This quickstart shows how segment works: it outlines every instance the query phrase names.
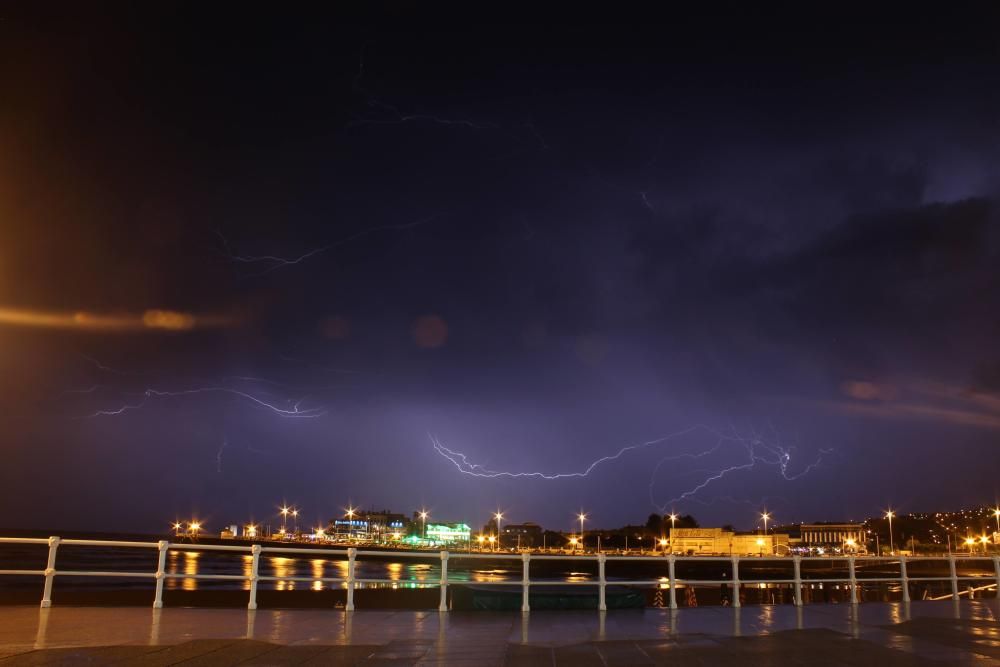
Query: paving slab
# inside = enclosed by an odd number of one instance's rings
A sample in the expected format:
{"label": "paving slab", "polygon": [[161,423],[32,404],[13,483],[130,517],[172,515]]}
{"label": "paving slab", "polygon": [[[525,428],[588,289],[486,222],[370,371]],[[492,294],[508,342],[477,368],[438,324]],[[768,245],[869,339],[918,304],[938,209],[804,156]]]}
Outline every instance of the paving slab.
{"label": "paving slab", "polygon": [[527,665],[559,665],[615,667],[619,665],[862,665],[947,665],[1000,664],[1000,605],[996,599],[955,602],[877,603],[794,606],[597,611],[483,612],[297,610],[88,608],[84,607],[0,607],[0,666],[56,664],[121,665],[290,665],[294,664],[365,665]]}

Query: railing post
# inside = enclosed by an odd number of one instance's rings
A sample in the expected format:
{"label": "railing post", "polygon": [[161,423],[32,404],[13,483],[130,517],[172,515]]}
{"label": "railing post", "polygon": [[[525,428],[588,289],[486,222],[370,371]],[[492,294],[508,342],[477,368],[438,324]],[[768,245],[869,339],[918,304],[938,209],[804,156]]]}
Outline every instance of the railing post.
{"label": "railing post", "polygon": [[733,599],[732,606],[736,608],[741,607],[740,596],[740,592],[739,563],[739,556],[732,556],[733,582],[732,586],[733,590]]}
{"label": "railing post", "polygon": [[669,608],[671,609],[677,610],[676,589],[675,562],[675,554],[669,555],[668,568],[669,601]]}
{"label": "railing post", "polygon": [[529,573],[530,553],[526,551],[522,553],[522,605],[521,612],[530,612],[529,598],[530,578]]}
{"label": "railing post", "polygon": [[448,612],[447,599],[447,590],[448,574],[447,567],[449,555],[448,551],[444,550],[440,552],[441,564],[440,597],[439,612]]}
{"label": "railing post", "polygon": [[48,542],[49,548],[43,591],[43,597],[40,605],[43,609],[51,607],[51,596],[54,578],[56,571],[55,567],[56,561],[57,550],[61,540],[59,536],[51,536]]}
{"label": "railing post", "polygon": [[249,611],[257,609],[257,595],[259,564],[261,549],[261,545],[255,544],[251,546],[252,559],[250,581],[250,596],[248,606]]}
{"label": "railing post", "polygon": [[155,591],[153,608],[158,609],[163,607],[162,597],[165,574],[165,562],[169,543],[164,540],[158,541],[158,561],[156,574]]}
{"label": "railing post", "polygon": [[801,556],[795,555],[793,558],[794,584],[794,602],[796,606],[801,607],[803,603],[802,596],[801,560]]}
{"label": "railing post", "polygon": [[356,564],[356,548],[350,547],[348,550],[348,568],[347,587],[345,611],[354,611],[355,568]]}
{"label": "railing post", "polygon": [[850,602],[855,605],[858,603],[857,586],[855,563],[855,556],[850,556],[848,557],[850,588]]}
{"label": "railing post", "polygon": [[606,554],[600,552],[597,557],[598,564],[599,586],[599,596],[598,607],[599,611],[606,611],[606,577],[605,572]]}
{"label": "railing post", "polygon": [[902,602],[906,603],[910,602],[909,582],[906,557],[901,555],[900,558],[900,577],[902,593]]}
{"label": "railing post", "polygon": [[956,558],[954,554],[949,555],[949,564],[952,593],[952,600],[959,600],[958,581],[956,563]]}

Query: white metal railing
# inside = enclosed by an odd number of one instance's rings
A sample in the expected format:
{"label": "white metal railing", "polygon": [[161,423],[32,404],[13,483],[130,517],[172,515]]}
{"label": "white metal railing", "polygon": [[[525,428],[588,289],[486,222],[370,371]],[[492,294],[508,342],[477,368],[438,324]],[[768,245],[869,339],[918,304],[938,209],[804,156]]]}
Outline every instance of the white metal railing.
{"label": "white metal railing", "polygon": [[[790,557],[690,556],[612,556],[602,553],[594,555],[534,555],[530,553],[497,553],[378,551],[342,549],[275,547],[256,544],[243,546],[184,543],[64,539],[55,536],[48,538],[0,538],[0,544],[48,545],[47,561],[45,570],[0,569],[0,575],[44,576],[41,607],[50,607],[55,576],[149,578],[155,579],[153,608],[163,607],[163,582],[169,578],[249,582],[248,609],[257,609],[258,581],[299,581],[343,584],[346,590],[346,611],[354,611],[354,593],[358,584],[396,584],[399,580],[378,578],[357,578],[356,571],[357,557],[440,559],[439,611],[448,611],[447,590],[449,585],[471,583],[449,578],[448,563],[451,559],[520,560],[522,564],[521,580],[474,582],[477,586],[521,586],[522,612],[529,612],[530,586],[598,586],[598,610],[606,610],[606,589],[607,585],[650,586],[666,587],[669,592],[669,608],[677,609],[676,590],[678,586],[730,586],[733,592],[732,606],[741,606],[739,591],[742,585],[776,584],[793,586],[795,605],[803,605],[803,585],[821,583],[847,584],[850,594],[850,603],[858,604],[858,587],[870,583],[899,583],[903,602],[910,602],[909,583],[914,582],[950,582],[951,594],[930,599],[958,599],[969,590],[959,591],[959,581],[980,581],[992,578],[996,582],[971,590],[997,589],[1000,596],[1000,556],[861,556],[791,556],[793,579],[740,579],[740,563],[787,562]],[[57,570],[56,562],[59,545],[116,548],[157,549],[157,568],[155,572],[125,571]],[[251,562],[249,575],[166,573],[167,553],[170,549],[250,553]],[[259,575],[261,553],[347,557],[347,577],[307,577]],[[530,580],[530,562],[547,560],[597,562],[597,580],[566,581]],[[631,580],[607,579],[606,564],[610,561],[636,561],[667,564],[667,578]],[[731,563],[733,578],[717,580],[678,578],[675,571],[677,562],[713,562]],[[829,563],[847,561],[848,577],[803,578],[801,564],[810,561]],[[923,561],[948,561],[949,576],[910,577],[906,564]],[[899,576],[857,578],[857,563],[870,564],[880,562],[899,562]],[[993,561],[994,576],[958,575],[957,564],[959,560]]]}

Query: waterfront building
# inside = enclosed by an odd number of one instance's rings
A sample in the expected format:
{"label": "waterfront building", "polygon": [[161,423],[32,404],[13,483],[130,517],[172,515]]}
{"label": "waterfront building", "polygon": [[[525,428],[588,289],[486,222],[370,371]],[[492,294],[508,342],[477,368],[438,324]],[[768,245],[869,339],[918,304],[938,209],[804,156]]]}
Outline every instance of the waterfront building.
{"label": "waterfront building", "polygon": [[852,547],[857,550],[863,550],[866,543],[866,534],[863,524],[845,523],[816,523],[812,524],[801,524],[799,528],[801,547],[812,550],[824,549],[825,550],[842,549],[846,547]]}
{"label": "waterfront building", "polygon": [[[468,547],[471,539],[471,527],[464,523],[428,522],[425,527],[419,526],[416,533],[405,538],[405,542],[412,545],[429,546],[454,546],[462,548]],[[423,529],[423,536],[419,533]]]}
{"label": "waterfront building", "polygon": [[532,522],[526,522],[521,524],[510,524],[502,526],[502,533],[503,543],[509,546],[517,546],[523,548],[530,548],[542,545],[543,530],[541,526]]}
{"label": "waterfront building", "polygon": [[754,533],[739,533],[721,528],[676,528],[671,531],[671,542],[674,554],[685,555],[786,555],[789,551],[789,535],[784,533],[770,533],[766,535]]}
{"label": "waterfront building", "polygon": [[355,510],[350,515],[346,514],[340,518],[331,521],[330,530],[335,535],[380,542],[388,542],[405,535],[410,523],[405,514],[391,512],[387,510],[375,511],[361,511]]}

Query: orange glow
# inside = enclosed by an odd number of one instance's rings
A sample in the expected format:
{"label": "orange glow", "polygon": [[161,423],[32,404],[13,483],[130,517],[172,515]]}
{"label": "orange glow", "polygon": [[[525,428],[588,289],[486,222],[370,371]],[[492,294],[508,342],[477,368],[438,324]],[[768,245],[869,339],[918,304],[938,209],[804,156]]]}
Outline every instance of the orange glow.
{"label": "orange glow", "polygon": [[185,331],[197,328],[210,328],[231,326],[236,322],[231,318],[213,315],[194,315],[189,313],[158,309],[147,310],[140,314],[100,314],[83,311],[71,312],[62,312],[12,308],[0,308],[0,325],[5,324],[15,326],[112,332],[133,332],[154,330]]}

